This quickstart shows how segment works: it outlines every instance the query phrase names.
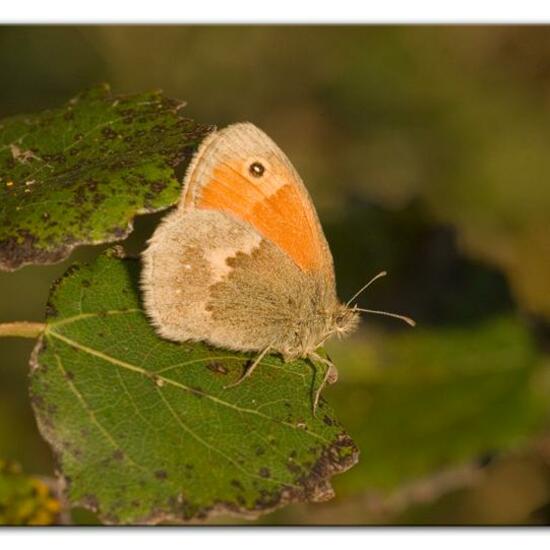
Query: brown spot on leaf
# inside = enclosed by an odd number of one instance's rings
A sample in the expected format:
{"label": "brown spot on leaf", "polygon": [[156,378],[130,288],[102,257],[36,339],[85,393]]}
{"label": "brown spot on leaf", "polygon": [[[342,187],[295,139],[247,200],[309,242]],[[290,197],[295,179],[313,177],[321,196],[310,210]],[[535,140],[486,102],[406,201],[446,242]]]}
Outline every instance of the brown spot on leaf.
{"label": "brown spot on leaf", "polygon": [[329,426],[332,426],[334,423],[331,418],[327,415],[324,415],[323,420],[324,423]]}
{"label": "brown spot on leaf", "polygon": [[30,398],[31,402],[35,407],[39,408],[43,408],[44,406],[44,399],[41,395],[37,395],[33,393],[31,393]]}
{"label": "brown spot on leaf", "polygon": [[215,373],[225,375],[229,372],[227,368],[221,363],[217,361],[212,361],[206,364],[208,369]]}
{"label": "brown spot on leaf", "polygon": [[242,484],[239,480],[235,479],[234,479],[232,480],[231,481],[231,485],[236,488],[242,491],[244,488]]}
{"label": "brown spot on leaf", "polygon": [[117,138],[117,132],[113,130],[113,128],[109,126],[105,127],[101,130],[101,132],[102,136],[107,139],[113,139]]}
{"label": "brown spot on leaf", "polygon": [[199,386],[190,386],[189,388],[193,395],[194,395],[199,398],[203,398],[204,397],[204,393],[203,389]]}
{"label": "brown spot on leaf", "polygon": [[90,509],[91,511],[96,512],[99,510],[99,502],[96,496],[91,494],[86,494],[80,499],[79,503],[86,508]]}
{"label": "brown spot on leaf", "polygon": [[291,473],[295,474],[299,474],[302,470],[302,468],[292,460],[289,460],[287,463],[287,468]]}

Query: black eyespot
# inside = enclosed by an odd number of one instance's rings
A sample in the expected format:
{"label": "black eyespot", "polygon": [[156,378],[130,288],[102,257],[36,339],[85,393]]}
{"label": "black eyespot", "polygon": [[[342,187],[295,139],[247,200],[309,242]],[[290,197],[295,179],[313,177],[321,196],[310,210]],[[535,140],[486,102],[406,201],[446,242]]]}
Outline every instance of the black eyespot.
{"label": "black eyespot", "polygon": [[263,164],[257,161],[254,161],[249,167],[249,171],[251,175],[257,178],[261,178],[265,171],[265,168]]}

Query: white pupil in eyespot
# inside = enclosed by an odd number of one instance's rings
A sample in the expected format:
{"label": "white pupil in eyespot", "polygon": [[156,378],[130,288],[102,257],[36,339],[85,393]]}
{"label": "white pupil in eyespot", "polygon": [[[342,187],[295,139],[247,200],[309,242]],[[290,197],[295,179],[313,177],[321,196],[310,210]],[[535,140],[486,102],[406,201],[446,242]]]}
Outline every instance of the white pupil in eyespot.
{"label": "white pupil in eyespot", "polygon": [[255,177],[260,177],[264,174],[265,170],[265,169],[264,165],[259,162],[256,161],[251,164],[249,168],[250,173]]}

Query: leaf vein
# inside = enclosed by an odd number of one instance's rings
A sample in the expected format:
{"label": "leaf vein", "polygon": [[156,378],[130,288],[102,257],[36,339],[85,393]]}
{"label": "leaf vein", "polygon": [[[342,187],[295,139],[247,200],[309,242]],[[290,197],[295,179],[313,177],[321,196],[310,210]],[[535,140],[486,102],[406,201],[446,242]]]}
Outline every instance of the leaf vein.
{"label": "leaf vein", "polygon": [[[199,394],[221,405],[232,409],[242,413],[246,413],[259,416],[270,421],[284,425],[294,430],[300,429],[293,424],[282,420],[278,420],[256,410],[242,407],[238,407],[233,404],[211,395],[192,388],[169,378],[150,373],[144,369],[118,359],[79,343],[63,335],[52,330],[49,327],[45,330],[48,335],[56,338],[71,346],[84,352],[99,358],[107,362],[140,374],[149,378],[153,375],[157,376],[159,380],[193,394]],[[311,431],[300,431],[310,436],[328,443],[328,440],[319,434]]]}

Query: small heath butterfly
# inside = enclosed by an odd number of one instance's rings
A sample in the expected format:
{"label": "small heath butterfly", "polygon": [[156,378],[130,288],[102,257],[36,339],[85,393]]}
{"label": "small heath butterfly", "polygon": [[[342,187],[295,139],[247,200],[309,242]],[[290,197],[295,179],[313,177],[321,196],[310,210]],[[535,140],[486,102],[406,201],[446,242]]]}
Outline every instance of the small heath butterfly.
{"label": "small heath butterfly", "polygon": [[[334,365],[315,351],[330,337],[348,335],[358,326],[360,308],[348,304],[341,303],[337,297],[332,256],[311,199],[300,177],[286,156],[268,136],[251,123],[238,123],[211,134],[202,143],[187,171],[180,203],[158,226],[143,253],[142,285],[146,311],[160,336],[175,341],[204,341],[217,347],[244,352],[259,351],[259,355],[239,381],[248,376],[268,351],[280,354],[285,361],[300,358],[316,359],[330,364],[325,379],[337,379]],[[386,314],[401,318],[412,324],[411,319],[393,314]]]}

